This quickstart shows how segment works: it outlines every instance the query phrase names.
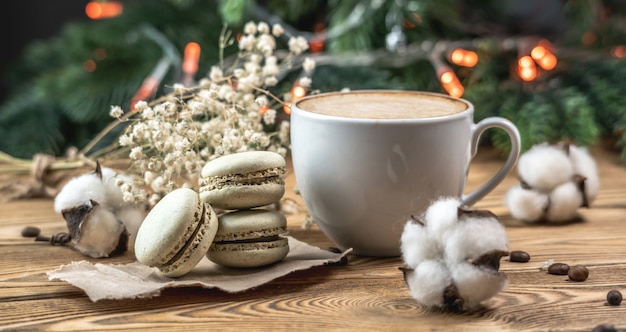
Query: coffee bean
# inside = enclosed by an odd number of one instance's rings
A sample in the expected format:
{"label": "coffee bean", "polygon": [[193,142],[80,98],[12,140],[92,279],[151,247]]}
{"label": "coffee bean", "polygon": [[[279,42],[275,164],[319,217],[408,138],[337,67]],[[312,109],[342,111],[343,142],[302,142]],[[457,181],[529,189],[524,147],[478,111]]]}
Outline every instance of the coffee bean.
{"label": "coffee bean", "polygon": [[575,281],[581,282],[586,280],[588,277],[589,273],[588,269],[584,266],[580,265],[576,265],[572,267],[571,267],[568,272],[568,276],[570,280]]}
{"label": "coffee bean", "polygon": [[569,271],[570,268],[568,264],[562,263],[552,263],[548,268],[548,272],[549,274],[560,275],[567,275]]}
{"label": "coffee bean", "polygon": [[591,332],[617,332],[617,330],[613,325],[607,324],[601,324],[594,327]]}
{"label": "coffee bean", "polygon": [[21,234],[24,237],[37,237],[40,233],[40,229],[37,227],[31,226],[27,226],[22,229]]}
{"label": "coffee bean", "polygon": [[622,300],[622,293],[617,290],[612,290],[607,293],[607,301],[610,305],[614,305],[616,306],[621,304]]}
{"label": "coffee bean", "polygon": [[523,251],[511,251],[510,255],[509,256],[509,261],[512,262],[527,262],[530,260],[530,256],[527,252]]}

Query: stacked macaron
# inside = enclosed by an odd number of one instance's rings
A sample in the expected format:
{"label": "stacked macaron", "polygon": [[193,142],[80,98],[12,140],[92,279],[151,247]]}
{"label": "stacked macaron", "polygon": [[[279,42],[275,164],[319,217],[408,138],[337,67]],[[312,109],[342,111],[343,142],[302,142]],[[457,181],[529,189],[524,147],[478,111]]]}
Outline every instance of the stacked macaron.
{"label": "stacked macaron", "polygon": [[[252,151],[223,156],[206,164],[201,173],[202,177],[200,193],[188,188],[181,188],[174,190],[161,199],[150,211],[140,226],[135,243],[135,254],[138,261],[146,265],[158,268],[163,275],[171,277],[181,276],[192,270],[205,255],[216,264],[232,267],[259,267],[275,263],[285,258],[289,251],[288,239],[282,236],[286,231],[286,217],[278,211],[262,207],[278,202],[284,193],[285,159],[279,154],[267,151]],[[225,210],[218,217],[216,210]]]}
{"label": "stacked macaron", "polygon": [[286,161],[280,154],[268,151],[250,151],[222,156],[206,164],[201,171],[200,198],[215,208],[225,210],[218,218],[219,226],[214,240],[208,251],[207,256],[213,262],[221,265],[233,267],[256,267],[271,264],[282,260],[289,252],[288,239],[280,235],[286,233],[286,218],[281,212],[263,207],[276,203],[281,199],[285,191],[283,178],[286,172]]}

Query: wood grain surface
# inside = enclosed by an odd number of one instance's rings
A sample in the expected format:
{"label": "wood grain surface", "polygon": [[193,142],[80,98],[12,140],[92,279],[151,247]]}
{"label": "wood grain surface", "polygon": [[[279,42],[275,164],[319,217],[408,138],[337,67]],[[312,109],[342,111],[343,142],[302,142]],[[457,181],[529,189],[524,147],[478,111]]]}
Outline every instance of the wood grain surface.
{"label": "wood grain surface", "polygon": [[[246,292],[231,294],[217,290],[193,287],[169,289],[152,299],[90,301],[83,291],[65,282],[48,281],[46,272],[73,261],[84,260],[84,256],[66,247],[34,242],[20,235],[22,228],[28,225],[41,227],[43,235],[66,230],[64,220],[54,212],[52,200],[27,200],[0,204],[0,330],[84,331],[93,330],[207,331],[218,330],[259,331],[349,330],[368,331],[518,331],[522,330],[589,331],[599,324],[610,324],[626,330],[626,302],[616,307],[606,303],[606,292],[616,288],[626,295],[626,167],[619,163],[616,153],[600,146],[593,152],[599,166],[601,185],[599,194],[591,208],[580,210],[582,222],[556,226],[524,224],[512,218],[502,203],[503,195],[517,181],[513,172],[491,193],[474,206],[495,212],[506,227],[510,250],[525,250],[532,257],[528,263],[514,263],[503,257],[501,268],[508,276],[509,286],[471,313],[455,314],[423,308],[411,298],[398,267],[402,265],[400,258],[372,258],[349,255],[347,264],[327,265],[293,273]],[[291,173],[287,179],[287,198],[296,200],[303,212],[287,215],[291,236],[324,249],[334,245],[315,226],[306,230],[301,227],[305,218],[304,207],[299,197],[293,193],[294,179]],[[503,162],[499,155],[484,148],[471,166],[468,190],[477,186],[493,174]],[[559,262],[585,265],[591,272],[585,282],[569,282],[566,276],[550,275],[539,269],[549,259]],[[88,260],[107,263],[127,263],[134,259],[127,254],[118,258]]]}

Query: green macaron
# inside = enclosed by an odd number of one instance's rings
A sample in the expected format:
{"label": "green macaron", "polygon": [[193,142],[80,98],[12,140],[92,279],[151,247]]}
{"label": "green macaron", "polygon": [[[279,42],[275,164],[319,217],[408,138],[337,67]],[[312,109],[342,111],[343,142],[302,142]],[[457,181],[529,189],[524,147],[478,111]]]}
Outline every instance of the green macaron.
{"label": "green macaron", "polygon": [[164,276],[173,277],[181,276],[193,269],[206,254],[214,238],[218,228],[218,218],[211,206],[200,200],[196,191],[186,188],[180,188],[172,191],[162,198],[150,211],[139,228],[135,242],[135,254],[138,261],[145,265],[158,268]]}
{"label": "green macaron", "polygon": [[242,268],[257,267],[273,264],[285,258],[289,251],[288,239],[283,236],[286,232],[286,219],[283,214],[275,210],[257,209],[227,212],[219,216],[219,222],[218,231],[213,242],[206,256],[213,262],[225,266]]}
{"label": "green macaron", "polygon": [[207,163],[201,171],[200,187],[199,191],[201,199],[217,209],[230,210],[255,208],[279,202],[285,191],[284,178],[286,171],[286,161],[279,153],[268,151],[248,151],[221,156]]}

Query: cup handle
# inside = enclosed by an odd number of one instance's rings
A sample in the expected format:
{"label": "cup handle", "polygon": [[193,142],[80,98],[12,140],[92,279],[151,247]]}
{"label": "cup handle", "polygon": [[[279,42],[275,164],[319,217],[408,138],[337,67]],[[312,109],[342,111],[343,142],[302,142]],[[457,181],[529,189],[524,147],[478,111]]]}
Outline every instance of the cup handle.
{"label": "cup handle", "polygon": [[502,129],[508,134],[511,144],[511,148],[507,160],[499,171],[483,185],[474,191],[466,195],[462,195],[461,199],[462,203],[469,206],[474,204],[495,188],[506,176],[510,170],[514,167],[518,160],[520,154],[521,144],[521,140],[519,132],[515,125],[510,121],[504,118],[498,117],[490,117],[482,120],[473,126],[472,131],[471,151],[471,156],[470,160],[474,158],[477,152],[479,139],[485,130],[492,128],[498,128]]}

